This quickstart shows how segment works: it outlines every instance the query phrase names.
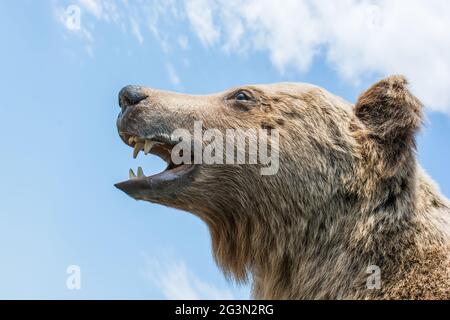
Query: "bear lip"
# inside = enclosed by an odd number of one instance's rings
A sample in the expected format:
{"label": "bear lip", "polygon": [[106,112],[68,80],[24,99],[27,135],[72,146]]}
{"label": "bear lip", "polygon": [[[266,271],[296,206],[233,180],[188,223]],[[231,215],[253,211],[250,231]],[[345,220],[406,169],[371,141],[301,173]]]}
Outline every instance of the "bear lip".
{"label": "bear lip", "polygon": [[133,156],[135,159],[141,150],[146,154],[150,153],[159,157],[167,163],[166,169],[159,173],[149,176],[145,176],[141,167],[139,167],[137,177],[130,168],[130,179],[119,183],[115,184],[116,187],[137,200],[150,200],[156,196],[163,196],[164,190],[171,189],[173,194],[174,189],[182,187],[192,181],[195,168],[199,165],[193,164],[183,164],[176,165],[171,160],[171,151],[178,141],[171,140],[167,135],[138,136],[120,132],[121,139],[129,146],[133,148]]}

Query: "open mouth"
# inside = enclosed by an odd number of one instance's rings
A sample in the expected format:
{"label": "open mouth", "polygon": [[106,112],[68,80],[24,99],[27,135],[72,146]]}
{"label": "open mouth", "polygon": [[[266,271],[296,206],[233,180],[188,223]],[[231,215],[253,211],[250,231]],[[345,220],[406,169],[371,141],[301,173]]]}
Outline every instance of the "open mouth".
{"label": "open mouth", "polygon": [[[177,164],[172,161],[172,152],[173,148],[178,142],[170,139],[170,137],[163,135],[141,137],[124,133],[120,134],[126,144],[133,148],[132,154],[135,159],[141,151],[146,155],[151,154],[156,155],[166,162],[167,166],[162,172],[148,176],[145,175],[143,170],[140,166],[135,173],[131,168],[129,171],[129,180],[116,184],[117,187],[129,194],[131,190],[134,195],[138,190],[140,194],[143,189],[148,189],[160,190],[169,187],[178,187],[192,178],[196,165],[192,163],[183,163]],[[179,184],[174,185],[174,181]]]}
{"label": "open mouth", "polygon": [[133,158],[137,158],[137,157],[141,151],[146,155],[151,154],[156,155],[166,162],[167,166],[165,170],[157,174],[150,176],[145,176],[141,167],[138,167],[136,175],[132,169],[129,170],[129,179],[156,178],[166,178],[175,174],[179,175],[188,172],[193,165],[192,162],[187,164],[182,163],[180,164],[175,164],[172,160],[172,150],[177,142],[172,140],[167,137],[160,135],[162,136],[156,136],[145,138],[134,136],[127,136],[127,144],[133,148]]}

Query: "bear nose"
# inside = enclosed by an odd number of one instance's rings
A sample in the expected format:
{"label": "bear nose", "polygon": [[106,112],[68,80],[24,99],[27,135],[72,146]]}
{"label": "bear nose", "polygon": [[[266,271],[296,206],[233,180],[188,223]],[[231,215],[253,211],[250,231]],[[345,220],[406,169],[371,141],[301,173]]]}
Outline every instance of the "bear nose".
{"label": "bear nose", "polygon": [[128,85],[120,90],[119,95],[119,104],[123,112],[130,106],[134,105],[147,98],[149,96],[144,92],[143,87],[139,86],[132,85]]}

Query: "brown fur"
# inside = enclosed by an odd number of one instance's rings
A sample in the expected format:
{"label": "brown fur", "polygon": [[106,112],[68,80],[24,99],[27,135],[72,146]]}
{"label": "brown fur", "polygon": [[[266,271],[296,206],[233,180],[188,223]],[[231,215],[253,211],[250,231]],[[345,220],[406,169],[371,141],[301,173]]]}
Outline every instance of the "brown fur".
{"label": "brown fur", "polygon": [[[450,299],[450,265],[449,204],[418,165],[415,156],[415,134],[420,127],[422,116],[422,105],[406,88],[406,80],[400,76],[392,76],[377,83],[362,95],[354,106],[320,88],[304,84],[287,84],[248,86],[244,88],[254,97],[255,103],[243,104],[227,98],[236,90],[209,96],[191,96],[146,89],[148,97],[145,102],[138,105],[119,121],[119,130],[138,135],[144,135],[151,131],[167,133],[176,128],[192,129],[193,120],[202,120],[205,128],[217,128],[223,132],[228,128],[277,128],[280,133],[280,170],[275,176],[260,176],[258,165],[201,165],[195,179],[187,186],[173,191],[170,197],[154,194],[138,198],[193,212],[207,223],[210,231],[215,259],[226,274],[241,282],[252,276],[254,298],[263,299]],[[368,265],[378,265],[381,269],[381,289],[367,289]]]}

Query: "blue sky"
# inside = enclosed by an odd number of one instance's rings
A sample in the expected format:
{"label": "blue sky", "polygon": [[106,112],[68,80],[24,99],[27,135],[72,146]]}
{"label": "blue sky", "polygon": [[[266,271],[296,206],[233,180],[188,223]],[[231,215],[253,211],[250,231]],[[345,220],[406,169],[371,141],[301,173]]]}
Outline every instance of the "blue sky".
{"label": "blue sky", "polygon": [[[243,84],[288,81],[311,82],[352,101],[376,79],[391,73],[404,73],[410,78],[413,90],[426,104],[427,121],[418,141],[418,156],[423,167],[437,181],[445,195],[450,196],[450,93],[450,65],[449,6],[447,2],[431,1],[425,11],[417,1],[378,2],[377,6],[370,1],[348,1],[334,10],[337,26],[323,23],[330,13],[319,5],[313,12],[308,1],[288,1],[285,8],[279,8],[274,1],[249,2],[245,5],[239,1],[168,1],[163,5],[155,1],[39,1],[25,0],[0,2],[0,70],[1,116],[0,137],[2,152],[0,167],[2,182],[0,186],[0,298],[118,298],[149,299],[180,298],[249,298],[249,287],[227,282],[213,261],[207,228],[199,219],[187,213],[144,202],[136,202],[112,186],[126,178],[128,170],[142,164],[147,174],[161,170],[164,164],[156,157],[132,160],[131,149],[120,142],[114,124],[118,113],[117,93],[126,84],[136,84],[189,93],[210,93]],[[66,267],[79,264],[81,271],[81,290],[68,290],[66,286]],[[75,4],[81,12],[80,28],[68,28],[65,8]],[[405,32],[403,21],[409,34],[415,34],[415,41],[395,38]],[[414,25],[403,15],[404,9],[419,16]],[[361,13],[368,15],[369,24],[358,29]],[[289,11],[298,12],[298,19],[289,19]],[[361,34],[365,30],[382,36]]]}

